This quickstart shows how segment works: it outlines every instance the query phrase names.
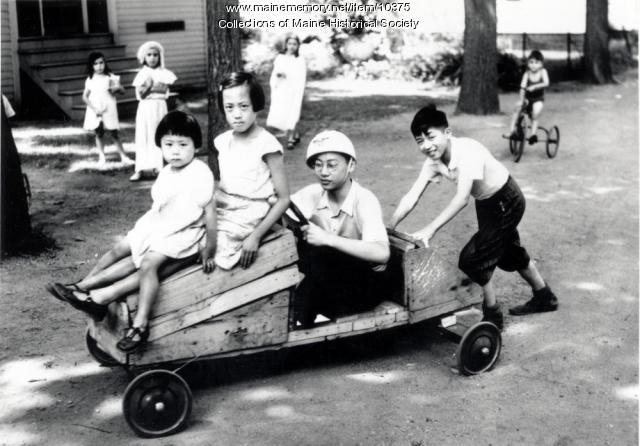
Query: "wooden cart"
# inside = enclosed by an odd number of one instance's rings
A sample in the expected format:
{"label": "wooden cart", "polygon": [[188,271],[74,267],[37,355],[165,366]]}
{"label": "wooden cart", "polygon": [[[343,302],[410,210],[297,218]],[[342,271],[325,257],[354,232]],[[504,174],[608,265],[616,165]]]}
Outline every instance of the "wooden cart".
{"label": "wooden cart", "polygon": [[433,249],[426,248],[406,235],[390,230],[391,258],[386,273],[384,301],[371,311],[331,320],[308,329],[297,329],[292,316],[294,290],[302,277],[298,270],[298,257],[295,235],[288,229],[280,228],[267,236],[263,241],[254,264],[249,269],[235,268],[229,271],[218,270],[206,275],[199,265],[188,267],[163,281],[151,316],[149,341],[141,351],[128,355],[116,349],[116,344],[129,326],[136,310],[136,295],[129,296],[124,302],[111,303],[107,317],[100,322],[90,320],[86,339],[90,353],[101,364],[109,366],[121,365],[130,368],[155,368],[139,375],[127,387],[123,400],[123,409],[127,422],[138,435],[145,437],[165,436],[182,429],[188,420],[192,403],[192,396],[188,385],[179,374],[168,370],[190,361],[236,356],[332,340],[414,323],[441,317],[441,328],[460,342],[457,352],[458,368],[462,374],[476,374],[491,369],[499,357],[501,346],[500,331],[492,323],[480,322],[470,327],[456,321],[455,312],[482,302],[480,290],[461,274],[457,267],[446,260],[447,256]]}

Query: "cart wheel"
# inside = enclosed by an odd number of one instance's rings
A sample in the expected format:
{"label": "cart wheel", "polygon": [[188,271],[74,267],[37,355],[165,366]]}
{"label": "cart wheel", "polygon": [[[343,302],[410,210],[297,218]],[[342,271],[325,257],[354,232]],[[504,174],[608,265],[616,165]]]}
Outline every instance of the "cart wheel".
{"label": "cart wheel", "polygon": [[122,365],[110,355],[102,350],[98,345],[96,340],[91,336],[89,330],[87,330],[86,335],[86,342],[87,348],[91,356],[101,365],[107,367],[113,367]]}
{"label": "cart wheel", "polygon": [[502,340],[499,329],[492,323],[484,321],[474,325],[465,332],[458,346],[456,353],[458,369],[463,375],[473,375],[482,373],[491,369],[495,364],[499,356],[501,350]]}
{"label": "cart wheel", "polygon": [[522,156],[524,148],[526,132],[525,131],[525,121],[523,116],[517,122],[516,130],[516,134],[514,138],[510,138],[510,151],[513,157],[514,162],[518,163]]}
{"label": "cart wheel", "polygon": [[560,139],[560,134],[558,126],[553,126],[548,133],[546,144],[546,152],[549,158],[554,158],[556,155],[559,147]]}
{"label": "cart wheel", "polygon": [[128,386],[123,397],[123,410],[126,421],[136,434],[141,437],[149,438],[165,436],[179,431],[186,425],[192,409],[192,393],[185,380],[175,373],[164,370],[152,370],[137,376]]}

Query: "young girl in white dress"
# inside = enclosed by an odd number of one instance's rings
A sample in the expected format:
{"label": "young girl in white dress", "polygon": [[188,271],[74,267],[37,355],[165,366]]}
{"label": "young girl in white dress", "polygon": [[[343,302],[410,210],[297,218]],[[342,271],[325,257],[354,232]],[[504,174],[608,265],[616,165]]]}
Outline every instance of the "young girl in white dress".
{"label": "young girl in white dress", "polygon": [[285,40],[284,51],[276,57],[270,79],[271,95],[271,103],[266,125],[286,132],[287,142],[287,148],[291,150],[301,140],[296,127],[299,121],[304,93],[306,78],[306,66],[304,58],[299,53],[300,41],[297,36],[288,36]]}
{"label": "young girl in white dress", "polygon": [[159,288],[159,272],[170,259],[192,260],[199,252],[205,273],[213,272],[216,247],[216,213],[214,199],[214,177],[206,163],[194,158],[196,148],[201,147],[202,137],[197,120],[192,116],[180,111],[173,111],[165,116],[158,125],[155,137],[156,144],[161,147],[167,164],[160,172],[151,190],[153,202],[152,208],[138,220],[135,226],[128,234],[100,259],[91,272],[81,281],[71,285],[51,284],[46,287],[54,296],[98,320],[104,318],[109,303],[139,288],[138,307],[131,327],[117,345],[121,351],[130,352],[137,350],[148,338],[148,319]]}
{"label": "young girl in white dress", "polygon": [[289,204],[289,191],[283,165],[283,148],[274,136],[256,123],[257,113],[264,108],[265,100],[263,89],[250,73],[236,72],[227,76],[221,83],[218,90],[218,106],[224,111],[226,120],[231,129],[217,136],[213,142],[218,154],[220,177],[216,193],[218,239],[215,262],[220,268],[229,269],[238,263],[245,268],[254,261],[260,240],[286,210]]}
{"label": "young girl in white dress", "polygon": [[137,58],[142,67],[134,79],[133,84],[139,102],[136,115],[135,138],[136,155],[135,164],[135,173],[130,177],[130,181],[138,181],[142,179],[142,172],[151,172],[156,175],[163,166],[162,151],[156,145],[154,140],[157,125],[167,113],[167,105],[166,100],[169,94],[169,86],[173,84],[177,78],[174,73],[164,67],[165,62],[164,49],[158,42],[149,41],[141,45],[137,53]]}
{"label": "young girl in white dress", "polygon": [[125,153],[118,134],[119,124],[117,104],[114,94],[125,92],[119,81],[119,77],[113,74],[107,64],[104,55],[99,52],[91,52],[88,59],[86,69],[88,76],[86,80],[82,98],[87,107],[83,126],[85,130],[95,131],[96,146],[99,152],[99,163],[102,167],[106,162],[104,150],[104,131],[109,131],[120,155],[121,162],[128,164],[134,163]]}

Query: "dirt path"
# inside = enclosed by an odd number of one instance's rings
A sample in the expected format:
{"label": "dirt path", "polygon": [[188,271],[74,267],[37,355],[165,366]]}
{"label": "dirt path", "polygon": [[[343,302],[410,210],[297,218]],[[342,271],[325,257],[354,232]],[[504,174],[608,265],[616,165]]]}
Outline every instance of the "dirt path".
{"label": "dirt path", "polygon": [[[519,165],[508,160],[505,139],[507,116],[450,118],[455,134],[476,137],[501,158],[526,193],[527,209],[521,228],[522,239],[561,300],[560,312],[523,318],[508,317],[501,360],[493,372],[466,379],[452,373],[449,366],[455,345],[423,332],[423,327],[342,343],[295,350],[284,360],[281,356],[269,355],[211,364],[209,382],[195,389],[192,421],[186,432],[164,439],[143,442],[132,434],[121,415],[120,398],[130,378],[122,371],[98,367],[85,352],[83,319],[45,294],[44,283],[78,277],[88,270],[94,258],[122,234],[148,206],[149,183],[130,185],[126,174],[74,173],[44,167],[36,158],[25,164],[34,191],[33,218],[56,240],[61,249],[39,257],[10,259],[1,265],[0,390],[0,445],[96,445],[101,444],[238,445],[374,445],[489,445],[635,445],[638,435],[638,90],[635,72],[619,85],[590,88],[565,86],[549,94],[543,124],[557,123],[563,138],[557,159],[547,160],[542,145],[527,148]],[[421,162],[407,129],[414,109],[427,100],[424,96],[395,97],[331,98],[316,85],[314,102],[306,105],[303,148],[316,130],[327,127],[339,128],[354,139],[360,158],[357,178],[379,195],[387,217],[418,171]],[[444,252],[459,249],[475,229],[471,205],[433,243]],[[410,231],[436,214],[454,190],[444,185],[429,190],[415,213],[402,227]],[[513,274],[497,273],[497,292],[506,307],[529,298],[527,288]],[[303,165],[304,149],[285,154],[293,190],[313,180]],[[501,96],[503,110],[511,107],[515,95]]]}

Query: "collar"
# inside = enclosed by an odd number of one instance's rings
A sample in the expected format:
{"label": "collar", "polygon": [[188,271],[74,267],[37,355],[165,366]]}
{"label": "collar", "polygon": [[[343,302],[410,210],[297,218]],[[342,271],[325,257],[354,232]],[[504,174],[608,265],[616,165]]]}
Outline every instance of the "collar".
{"label": "collar", "polygon": [[458,167],[459,161],[458,152],[455,148],[455,139],[457,138],[451,137],[450,138],[450,160],[448,165],[447,165],[443,163],[448,170],[451,171]]}
{"label": "collar", "polygon": [[[352,179],[351,187],[345,199],[337,213],[333,217],[339,216],[341,211],[353,218],[354,213],[356,193],[356,188],[360,187],[356,181]],[[332,210],[329,206],[329,201],[328,192],[325,190],[323,190],[317,205],[316,208],[317,210],[326,209]]]}

